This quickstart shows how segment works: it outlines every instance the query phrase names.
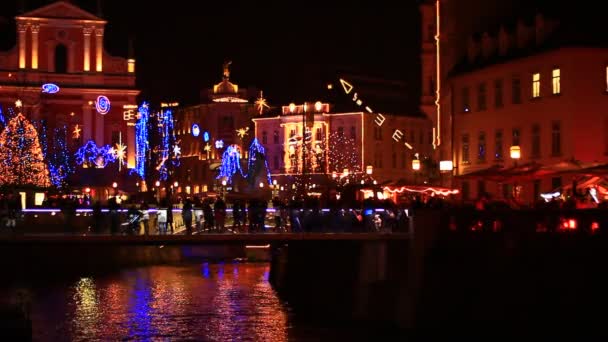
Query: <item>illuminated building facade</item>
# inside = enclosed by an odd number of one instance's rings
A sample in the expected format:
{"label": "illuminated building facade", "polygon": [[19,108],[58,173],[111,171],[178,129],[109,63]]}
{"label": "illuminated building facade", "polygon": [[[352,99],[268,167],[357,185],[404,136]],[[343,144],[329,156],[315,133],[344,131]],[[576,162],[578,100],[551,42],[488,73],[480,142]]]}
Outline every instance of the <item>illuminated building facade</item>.
{"label": "illuminated building facade", "polygon": [[180,108],[175,113],[175,121],[176,139],[180,141],[181,151],[181,165],[176,171],[175,179],[180,183],[180,192],[194,194],[209,191],[217,190],[218,182],[215,178],[223,153],[229,145],[237,144],[244,158],[248,147],[253,137],[253,127],[251,119],[258,114],[252,100],[258,95],[254,89],[239,89],[238,85],[230,82],[229,63],[225,63],[222,81],[215,85],[210,89],[205,89],[202,93],[202,104]]}
{"label": "illuminated building facade", "polygon": [[[68,149],[73,152],[89,140],[94,140],[97,145],[116,144],[121,140],[126,147],[126,165],[130,168],[135,166],[135,115],[125,117],[122,107],[136,104],[136,96],[140,93],[135,88],[135,60],[108,55],[103,45],[106,21],[66,1],[59,1],[17,16],[17,44],[13,49],[0,53],[0,105],[5,116],[11,110],[20,111],[30,120],[45,126],[50,142],[55,128],[66,127],[68,134]],[[22,108],[15,108],[15,103],[19,100]]]}
{"label": "illuminated building facade", "polygon": [[[402,181],[412,183],[417,173],[412,171],[412,162],[417,152],[420,156],[427,156],[432,152],[431,122],[425,118],[400,115],[382,114],[383,122],[378,126],[378,116],[365,112],[332,113],[329,103],[313,102],[301,105],[292,104],[282,107],[280,115],[268,115],[254,118],[256,137],[266,149],[267,158],[272,177],[282,184],[286,185],[291,176],[303,173],[311,176],[311,182],[320,184],[322,180],[335,174],[339,177],[346,171],[351,174],[365,174],[370,165],[373,171],[371,177],[379,183],[387,181]],[[395,132],[398,129],[403,132],[411,148],[395,141]],[[304,132],[303,121],[306,127]]]}
{"label": "illuminated building facade", "polygon": [[[466,177],[493,167],[511,168],[534,164],[548,166],[573,162],[583,165],[608,161],[608,122],[604,113],[608,107],[608,49],[596,46],[588,32],[573,24],[553,17],[536,14],[507,25],[494,24],[486,27],[496,27],[491,31],[480,31],[465,38],[451,36],[449,28],[442,32],[447,38],[442,43],[446,51],[441,101],[442,109],[445,114],[443,159],[452,159],[454,166],[454,186],[460,188],[463,199],[472,200],[487,192],[494,200],[515,197],[526,204],[541,200],[540,193],[548,192],[571,181],[571,176],[549,176],[526,180],[490,181],[481,177]],[[432,28],[423,34],[422,110],[433,112],[432,86],[435,44],[430,43]],[[423,27],[435,21],[432,3],[421,6]],[[510,148],[518,145],[519,159],[511,158]]]}

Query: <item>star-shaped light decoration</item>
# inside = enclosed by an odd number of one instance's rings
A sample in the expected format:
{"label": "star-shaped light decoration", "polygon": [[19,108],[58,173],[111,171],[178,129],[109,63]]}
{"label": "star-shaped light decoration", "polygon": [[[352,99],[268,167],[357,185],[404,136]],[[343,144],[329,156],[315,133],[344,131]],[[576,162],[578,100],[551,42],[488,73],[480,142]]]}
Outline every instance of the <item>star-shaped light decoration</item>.
{"label": "star-shaped light decoration", "polygon": [[119,141],[119,142],[114,150],[114,154],[116,158],[119,162],[119,172],[121,169],[121,165],[124,164],[124,161],[126,157],[126,149],[127,147],[121,142],[123,141]]}
{"label": "star-shaped light decoration", "polygon": [[178,144],[174,145],[173,150],[174,156],[177,157],[180,155],[181,155],[181,148]]}
{"label": "star-shaped light decoration", "polygon": [[73,139],[78,139],[80,138],[80,134],[82,130],[78,124],[76,124],[72,133],[73,133]]}
{"label": "star-shaped light decoration", "polygon": [[22,106],[23,105],[21,100],[19,99],[18,98],[15,102],[15,107],[17,108],[21,108]]}
{"label": "star-shaped light decoration", "polygon": [[264,113],[263,112],[265,108],[269,108],[269,106],[266,99],[263,96],[263,91],[260,91],[260,96],[255,102],[256,107],[258,110],[260,115]]}
{"label": "star-shaped light decoration", "polygon": [[207,159],[209,159],[210,155],[210,154],[212,147],[209,143],[205,143],[207,144],[203,148],[207,155]]}
{"label": "star-shaped light decoration", "polygon": [[245,128],[240,128],[236,130],[237,134],[241,139],[245,137],[248,133],[249,129],[249,127],[243,127]]}

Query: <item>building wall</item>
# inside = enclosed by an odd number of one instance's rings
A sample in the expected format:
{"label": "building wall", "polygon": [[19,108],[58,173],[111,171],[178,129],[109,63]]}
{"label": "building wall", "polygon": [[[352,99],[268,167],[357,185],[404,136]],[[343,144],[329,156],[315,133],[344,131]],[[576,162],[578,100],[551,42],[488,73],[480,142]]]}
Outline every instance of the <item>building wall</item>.
{"label": "building wall", "polygon": [[[411,182],[415,182],[415,174],[412,169],[411,162],[415,153],[419,153],[419,158],[429,157],[432,152],[430,136],[431,128],[431,123],[428,119],[403,116],[383,114],[385,120],[380,127],[377,123],[378,118],[371,114],[360,112],[353,113],[327,113],[315,115],[315,125],[312,131],[311,146],[314,147],[319,142],[322,147],[328,136],[330,142],[327,147],[328,164],[325,170],[316,170],[321,175],[325,174],[330,175],[334,172],[341,174],[344,168],[348,168],[350,172],[364,173],[368,165],[373,166],[373,178],[379,182],[403,180]],[[302,115],[279,115],[274,117],[254,118],[256,137],[266,147],[268,160],[273,176],[280,177],[300,172],[299,169],[294,170],[290,168],[289,151],[289,137],[291,129],[295,129],[299,136],[302,131]],[[348,154],[339,152],[346,148],[333,140],[341,129],[346,138],[353,136],[356,155],[351,166],[346,167],[342,159]],[[396,128],[405,133],[402,140],[396,142],[393,137]],[[323,140],[316,140],[316,128],[321,128]],[[412,149],[407,148],[404,143],[406,140],[411,145]],[[278,131],[278,140],[274,140],[274,131]],[[264,144],[264,131],[268,136]],[[279,166],[275,165],[275,159],[279,161]],[[300,154],[297,160],[301,160]]]}
{"label": "building wall", "polygon": [[[509,147],[514,144],[513,129],[519,129],[520,134],[521,158],[518,163],[536,162],[547,165],[567,160],[576,160],[582,162],[602,162],[607,160],[608,124],[605,112],[608,107],[607,75],[608,50],[589,48],[563,48],[479,69],[450,79],[450,85],[454,91],[454,130],[455,134],[454,157],[457,165],[456,174],[464,174],[488,167],[496,163],[511,166],[515,162],[509,158]],[[514,78],[519,78],[521,83],[521,104],[513,104],[512,82]],[[495,135],[497,130],[503,130],[502,160],[495,158]],[[494,85],[495,80],[503,80],[503,106],[497,108],[495,101],[497,92]],[[485,132],[486,146],[485,162],[478,159],[479,132]],[[486,110],[480,110],[478,100],[481,83],[486,83]],[[552,73],[557,68],[560,72],[560,94],[553,94]],[[465,134],[469,135],[470,162],[463,161],[463,138]],[[536,156],[533,150],[533,132],[535,124],[539,128],[540,148]],[[533,76],[536,72],[540,74],[540,97],[533,97]],[[559,123],[560,150],[552,151],[552,135]],[[467,113],[462,95],[464,87],[469,89],[470,107]],[[541,180],[541,191],[550,191],[554,185],[550,179]],[[529,190],[524,197],[529,201],[533,200]],[[471,193],[477,194],[474,186]]]}
{"label": "building wall", "polygon": [[[0,53],[0,104],[6,114],[8,108],[14,108],[16,100],[21,100],[24,106],[19,110],[29,119],[34,121],[45,120],[50,144],[52,142],[54,129],[65,125],[68,131],[68,144],[73,151],[91,138],[99,145],[118,143],[115,132],[121,132],[122,141],[127,147],[127,167],[135,167],[135,135],[134,128],[135,116],[127,121],[123,115],[123,105],[136,105],[136,96],[140,93],[135,88],[135,74],[128,70],[128,59],[111,56],[103,49],[103,38],[105,21],[69,3],[63,2],[56,2],[17,17],[17,44],[13,49]],[[59,43],[67,48],[65,73],[55,69],[56,47]],[[110,111],[104,115],[97,113],[95,106],[96,98],[101,95],[107,96],[111,104]],[[57,94],[46,94],[41,92],[41,86],[46,83],[53,83],[61,87]],[[85,69],[85,41],[88,41],[89,67]],[[79,139],[72,138],[77,124],[81,130]]]}

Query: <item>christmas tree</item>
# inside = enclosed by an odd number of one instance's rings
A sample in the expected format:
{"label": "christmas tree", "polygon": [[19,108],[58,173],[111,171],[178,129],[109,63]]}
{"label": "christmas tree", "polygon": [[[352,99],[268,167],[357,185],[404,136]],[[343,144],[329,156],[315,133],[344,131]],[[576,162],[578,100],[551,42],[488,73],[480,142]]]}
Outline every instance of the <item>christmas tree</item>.
{"label": "christmas tree", "polygon": [[45,163],[43,154],[35,127],[20,113],[10,120],[3,131],[0,135],[0,185],[32,185],[42,187],[46,187],[50,186],[49,172]]}
{"label": "christmas tree", "polygon": [[238,145],[229,145],[223,154],[219,172],[217,179],[222,179],[227,180],[228,183],[232,183],[232,177],[238,172],[243,175],[241,168],[240,161],[241,154]]}

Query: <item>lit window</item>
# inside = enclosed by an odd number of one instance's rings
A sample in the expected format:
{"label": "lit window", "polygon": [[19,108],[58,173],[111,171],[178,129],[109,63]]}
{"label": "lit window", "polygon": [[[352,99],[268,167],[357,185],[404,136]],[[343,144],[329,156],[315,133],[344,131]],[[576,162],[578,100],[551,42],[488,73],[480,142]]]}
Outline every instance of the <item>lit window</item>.
{"label": "lit window", "polygon": [[560,94],[561,92],[560,76],[561,74],[560,69],[553,69],[552,72],[552,92],[555,96],[555,94]]}
{"label": "lit window", "polygon": [[540,73],[534,73],[532,79],[532,96],[533,98],[537,98],[540,97]]}
{"label": "lit window", "polygon": [[461,143],[462,151],[462,155],[461,159],[462,163],[469,163],[470,159],[469,150],[469,134],[463,134],[462,137],[462,145]]}

